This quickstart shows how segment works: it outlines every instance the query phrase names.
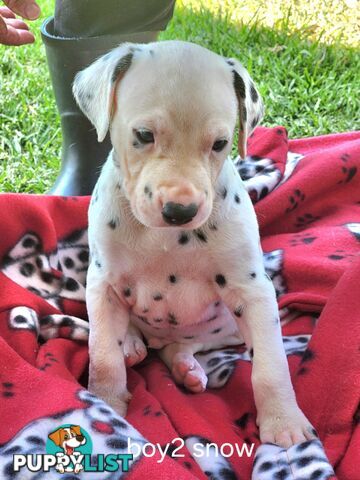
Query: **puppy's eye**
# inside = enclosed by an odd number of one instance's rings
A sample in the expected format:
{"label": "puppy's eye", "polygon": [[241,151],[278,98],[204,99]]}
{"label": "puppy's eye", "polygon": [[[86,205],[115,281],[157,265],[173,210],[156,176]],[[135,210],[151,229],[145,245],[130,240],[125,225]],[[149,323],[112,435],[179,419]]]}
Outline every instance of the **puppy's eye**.
{"label": "puppy's eye", "polygon": [[66,433],[66,435],[64,435],[64,439],[66,440],[70,438],[69,437]]}
{"label": "puppy's eye", "polygon": [[143,145],[148,144],[154,143],[154,137],[153,133],[149,130],[144,129],[140,129],[134,131],[136,139]]}
{"label": "puppy's eye", "polygon": [[212,150],[216,152],[219,152],[223,150],[228,143],[228,140],[224,139],[220,139],[216,141],[215,141],[212,147]]}

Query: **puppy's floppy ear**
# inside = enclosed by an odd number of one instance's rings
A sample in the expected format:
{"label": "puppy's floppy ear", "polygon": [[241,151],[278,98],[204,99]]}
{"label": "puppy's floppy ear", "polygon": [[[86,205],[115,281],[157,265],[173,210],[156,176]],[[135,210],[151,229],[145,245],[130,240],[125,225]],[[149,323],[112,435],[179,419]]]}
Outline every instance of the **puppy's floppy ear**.
{"label": "puppy's floppy ear", "polygon": [[233,77],[233,83],[238,102],[239,120],[238,150],[241,158],[244,159],[246,155],[246,149],[247,139],[252,132],[262,119],[264,114],[264,107],[261,96],[256,88],[254,83],[247,71],[237,59],[225,59],[231,69]]}
{"label": "puppy's floppy ear", "polygon": [[61,442],[61,437],[60,433],[62,429],[59,429],[49,434],[48,437],[51,440],[56,444],[54,445],[60,446]]}
{"label": "puppy's floppy ear", "polygon": [[137,48],[136,44],[124,43],[100,58],[76,75],[73,85],[73,94],[80,108],[95,127],[97,132],[99,142],[103,141],[109,128],[113,110],[113,105],[115,90],[117,83],[125,74],[132,64],[134,53]]}

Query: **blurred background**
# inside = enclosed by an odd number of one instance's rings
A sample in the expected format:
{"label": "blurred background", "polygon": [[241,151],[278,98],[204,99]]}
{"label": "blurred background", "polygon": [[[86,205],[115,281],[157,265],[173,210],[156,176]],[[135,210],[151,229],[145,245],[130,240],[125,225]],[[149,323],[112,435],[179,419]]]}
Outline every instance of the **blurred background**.
{"label": "blurred background", "polygon": [[[249,71],[261,91],[266,107],[266,115],[262,124],[266,126],[284,125],[292,138],[318,135],[360,129],[360,93],[360,9],[356,0],[279,0],[255,1],[247,0],[177,0],[175,14],[166,31],[161,33],[160,39],[177,39],[195,42],[228,57],[237,57]],[[59,170],[61,145],[60,122],[53,95],[39,28],[44,18],[53,14],[55,0],[38,0],[43,14],[38,21],[29,23],[36,36],[36,44],[20,47],[0,47],[0,191],[43,193],[53,184]]]}

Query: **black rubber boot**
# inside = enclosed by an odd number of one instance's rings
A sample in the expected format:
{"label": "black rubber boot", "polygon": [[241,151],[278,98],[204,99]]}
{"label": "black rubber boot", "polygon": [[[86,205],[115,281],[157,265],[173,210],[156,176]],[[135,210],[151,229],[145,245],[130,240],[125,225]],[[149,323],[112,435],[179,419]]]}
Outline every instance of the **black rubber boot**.
{"label": "black rubber boot", "polygon": [[55,195],[87,195],[91,194],[103,164],[111,148],[110,141],[108,136],[102,143],[98,143],[95,129],[79,109],[72,94],[72,85],[75,74],[87,66],[100,56],[123,42],[147,43],[156,40],[158,33],[154,31],[131,33],[84,38],[65,38],[54,35],[54,18],[52,17],[44,21],[41,30],[42,38],[46,48],[46,55],[57,105],[61,117],[62,139],[62,150],[61,171],[54,185],[49,193]]}

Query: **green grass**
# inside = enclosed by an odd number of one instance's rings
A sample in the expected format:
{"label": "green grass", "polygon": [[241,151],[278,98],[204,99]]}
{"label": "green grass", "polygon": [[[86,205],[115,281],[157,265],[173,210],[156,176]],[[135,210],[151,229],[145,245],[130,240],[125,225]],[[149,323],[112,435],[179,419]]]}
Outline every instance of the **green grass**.
{"label": "green grass", "polygon": [[[238,57],[247,68],[258,85],[266,105],[266,114],[263,124],[268,126],[285,125],[291,138],[359,129],[360,59],[358,47],[359,34],[353,0],[342,1],[314,0],[307,2],[296,0],[272,0],[266,1],[244,0],[226,0],[220,1],[178,0],[174,17],[166,31],[161,34],[161,39],[180,39],[196,42],[225,56]],[[16,48],[0,47],[0,191],[31,192],[43,193],[51,186],[58,172],[61,144],[59,121],[46,64],[45,53],[39,34],[40,20],[30,25],[37,38],[35,45]],[[53,0],[40,0],[44,18],[53,12]]]}

